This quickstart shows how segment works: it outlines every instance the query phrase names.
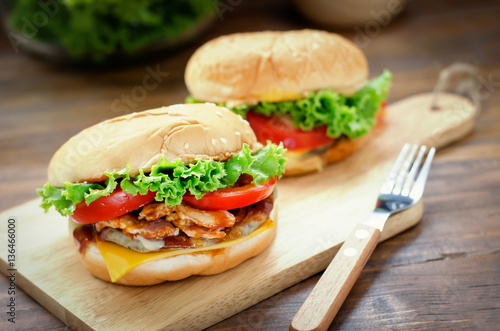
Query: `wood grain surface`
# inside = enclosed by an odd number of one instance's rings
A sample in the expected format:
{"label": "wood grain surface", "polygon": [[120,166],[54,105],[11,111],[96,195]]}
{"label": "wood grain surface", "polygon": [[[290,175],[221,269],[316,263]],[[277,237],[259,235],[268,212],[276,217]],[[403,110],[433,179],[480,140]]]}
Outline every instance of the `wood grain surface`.
{"label": "wood grain surface", "polygon": [[371,226],[359,223],[347,237],[332,261],[324,271],[321,277],[292,320],[290,326],[290,331],[316,331],[327,330],[342,305],[376,246],[380,236],[380,230]]}
{"label": "wood grain surface", "polygon": [[[375,206],[379,189],[401,148],[401,142],[391,138],[398,135],[402,141],[415,142],[426,141],[429,146],[442,147],[471,132],[476,110],[467,98],[451,94],[439,94],[440,111],[431,109],[432,94],[422,94],[401,100],[387,107],[383,125],[377,128],[366,146],[348,159],[326,168],[320,173],[281,179],[278,184],[278,232],[272,244],[262,254],[224,273],[208,277],[190,277],[184,280],[141,288],[115,285],[100,281],[87,272],[80,262],[69,235],[66,219],[53,210],[46,214],[39,208],[40,198],[0,213],[0,219],[15,219],[16,247],[15,277],[17,285],[73,329],[124,330],[150,329],[155,330],[199,330],[210,326],[241,311],[246,308],[325,269],[343,241],[347,239],[355,225],[365,220]],[[390,218],[381,235],[381,239],[387,239],[415,225],[422,218],[423,206],[422,200],[419,204]],[[0,273],[9,274],[8,251],[0,249]],[[0,241],[7,243],[7,228],[1,228]],[[459,122],[448,120],[457,112],[461,114]],[[147,321],[137,317],[148,315]],[[55,274],[53,270],[66,270]],[[95,296],[89,296],[88,292],[95,292]],[[309,226],[303,226],[307,218]],[[411,126],[411,130],[402,129]]]}
{"label": "wood grain surface", "polygon": [[[480,68],[479,88],[474,94],[481,101],[482,111],[477,120],[475,132],[456,144],[437,153],[425,193],[426,209],[421,223],[410,230],[378,246],[330,328],[343,330],[362,329],[460,329],[497,330],[500,323],[500,221],[500,94],[500,66],[499,62],[500,6],[497,1],[422,1],[411,1],[404,12],[388,26],[379,26],[367,40],[360,37],[367,27],[361,25],[359,30],[335,30],[355,41],[362,41],[373,75],[388,67],[395,74],[389,102],[431,90],[443,68],[456,61],[470,62]],[[132,102],[129,110],[134,111],[182,101],[187,94],[183,81],[183,72],[186,61],[200,43],[216,36],[233,32],[314,27],[298,15],[287,1],[259,1],[242,1],[224,16],[198,43],[159,59],[146,60],[142,63],[118,70],[94,71],[50,65],[14,52],[5,35],[0,42],[0,197],[0,209],[4,210],[36,197],[33,189],[45,183],[47,163],[57,147],[81,129],[109,117],[119,115],[123,109],[112,108],[112,102],[131,92],[147,73],[147,66],[165,73],[156,89],[149,91],[146,100]],[[285,330],[318,279],[318,274],[210,328],[214,330]],[[8,324],[5,316],[8,282],[0,277],[1,329],[67,329],[62,323],[19,289],[16,293],[17,315],[16,325]]]}

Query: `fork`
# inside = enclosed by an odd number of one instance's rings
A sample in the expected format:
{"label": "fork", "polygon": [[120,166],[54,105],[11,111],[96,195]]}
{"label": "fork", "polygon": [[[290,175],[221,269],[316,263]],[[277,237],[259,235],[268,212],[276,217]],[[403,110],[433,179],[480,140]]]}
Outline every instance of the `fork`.
{"label": "fork", "polygon": [[366,221],[357,225],[348,237],[322,276],[293,319],[290,325],[290,330],[326,330],[331,323],[375,248],[385,223],[390,215],[403,211],[417,204],[422,197],[432,160],[435,153],[435,147],[429,150],[424,163],[421,167],[427,148],[423,146],[413,145],[410,151],[410,144],[405,144],[401,151],[388,176],[381,187],[376,207]]}

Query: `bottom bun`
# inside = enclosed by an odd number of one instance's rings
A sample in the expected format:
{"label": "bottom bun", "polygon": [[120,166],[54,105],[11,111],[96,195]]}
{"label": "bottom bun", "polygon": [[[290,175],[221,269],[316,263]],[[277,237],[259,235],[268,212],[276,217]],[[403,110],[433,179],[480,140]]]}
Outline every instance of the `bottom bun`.
{"label": "bottom bun", "polygon": [[[115,283],[124,285],[141,286],[158,284],[167,281],[173,281],[183,279],[193,275],[211,275],[223,272],[236,266],[244,261],[261,253],[273,240],[276,234],[276,230],[277,226],[275,226],[248,240],[236,245],[224,248],[203,252],[191,254],[185,254],[146,263],[139,266],[131,270],[117,281]],[[95,276],[105,281],[111,282],[107,267],[103,258],[96,244],[92,242],[85,249],[81,255],[82,260],[86,268]],[[277,222],[277,201],[275,201],[270,217],[273,221]]]}
{"label": "bottom bun", "polygon": [[338,139],[332,147],[318,154],[316,154],[306,157],[289,157],[287,161],[284,176],[291,176],[300,175],[321,170],[329,163],[337,162],[351,155],[367,143],[372,133],[370,133],[359,138],[355,139],[342,138]]}

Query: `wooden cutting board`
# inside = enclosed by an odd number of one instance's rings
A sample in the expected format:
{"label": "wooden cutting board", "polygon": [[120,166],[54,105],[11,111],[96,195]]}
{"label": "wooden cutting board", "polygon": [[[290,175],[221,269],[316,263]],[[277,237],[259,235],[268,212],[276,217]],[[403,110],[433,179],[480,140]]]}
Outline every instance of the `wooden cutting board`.
{"label": "wooden cutting board", "polygon": [[[451,94],[439,95],[439,110],[430,110],[432,94],[423,94],[403,100],[389,106],[385,127],[361,150],[350,158],[326,168],[323,172],[300,177],[284,178],[278,184],[279,202],[278,234],[273,244],[260,255],[224,273],[213,276],[199,276],[149,287],[129,287],[107,283],[94,278],[82,265],[68,233],[67,221],[54,211],[44,214],[40,208],[38,199],[3,212],[0,217],[1,229],[0,269],[5,274],[11,272],[7,263],[7,223],[10,218],[16,219],[16,252],[15,271],[17,284],[56,316],[73,329],[122,330],[135,330],[139,329],[192,330],[208,327],[324,269],[355,224],[364,220],[374,207],[379,188],[404,142],[424,143],[430,146],[441,147],[461,138],[472,131],[477,110],[467,99]],[[424,204],[420,203],[413,208],[390,218],[382,234],[384,240],[401,232],[416,224],[421,219]]]}

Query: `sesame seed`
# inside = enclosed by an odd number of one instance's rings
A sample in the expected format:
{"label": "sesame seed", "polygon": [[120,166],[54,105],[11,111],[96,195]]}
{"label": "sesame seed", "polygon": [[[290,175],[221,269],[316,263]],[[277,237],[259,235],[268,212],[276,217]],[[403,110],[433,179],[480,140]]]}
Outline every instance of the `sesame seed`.
{"label": "sesame seed", "polygon": [[223,117],[222,113],[220,111],[216,111],[216,113],[219,117]]}
{"label": "sesame seed", "polygon": [[216,106],[216,104],[211,102],[205,102],[206,105],[209,105]]}
{"label": "sesame seed", "polygon": [[318,49],[319,47],[320,46],[316,43],[315,42],[312,46],[313,49]]}
{"label": "sesame seed", "polygon": [[227,143],[227,140],[224,138],[220,138],[220,141],[225,144]]}
{"label": "sesame seed", "polygon": [[187,141],[184,146],[186,150],[187,149],[189,148],[189,144]]}
{"label": "sesame seed", "polygon": [[235,135],[240,136],[241,134],[238,130],[237,132],[236,130]]}
{"label": "sesame seed", "polygon": [[214,145],[216,145],[216,141],[213,137],[212,140],[212,145],[216,146]]}

